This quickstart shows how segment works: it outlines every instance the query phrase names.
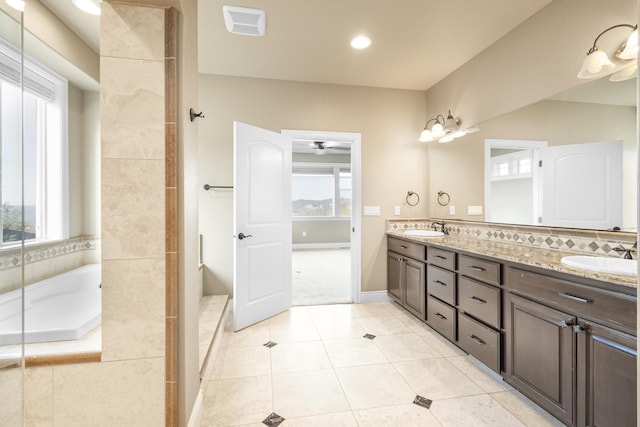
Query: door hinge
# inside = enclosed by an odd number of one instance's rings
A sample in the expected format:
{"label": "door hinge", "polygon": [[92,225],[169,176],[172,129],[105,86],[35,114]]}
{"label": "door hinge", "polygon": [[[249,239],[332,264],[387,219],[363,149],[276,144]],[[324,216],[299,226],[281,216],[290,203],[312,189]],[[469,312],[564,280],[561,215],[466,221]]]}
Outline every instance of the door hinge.
{"label": "door hinge", "polygon": [[539,167],[543,167],[542,166],[543,161],[542,160],[539,160],[538,164],[539,162]]}

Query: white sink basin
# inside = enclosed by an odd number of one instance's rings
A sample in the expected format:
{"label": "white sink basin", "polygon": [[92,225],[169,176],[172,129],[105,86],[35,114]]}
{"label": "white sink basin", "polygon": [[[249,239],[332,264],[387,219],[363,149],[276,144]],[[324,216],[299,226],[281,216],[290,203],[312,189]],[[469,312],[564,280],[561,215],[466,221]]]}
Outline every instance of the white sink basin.
{"label": "white sink basin", "polygon": [[633,260],[607,257],[581,256],[566,256],[561,259],[561,263],[568,267],[602,273],[629,276],[637,276],[637,260]]}
{"label": "white sink basin", "polygon": [[439,237],[444,236],[444,233],[442,232],[430,230],[407,230],[403,233],[410,236],[423,237]]}

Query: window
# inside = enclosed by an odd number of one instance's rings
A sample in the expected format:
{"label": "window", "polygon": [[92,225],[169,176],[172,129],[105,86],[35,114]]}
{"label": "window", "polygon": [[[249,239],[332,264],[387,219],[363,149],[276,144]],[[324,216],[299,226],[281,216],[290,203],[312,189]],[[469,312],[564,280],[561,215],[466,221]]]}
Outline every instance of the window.
{"label": "window", "polygon": [[533,154],[532,150],[516,150],[518,151],[497,155],[491,157],[491,167],[492,169],[491,180],[499,180],[523,178],[528,178],[532,176],[532,160]]}
{"label": "window", "polygon": [[293,168],[292,183],[292,217],[318,217],[331,218],[342,217],[351,218],[351,178],[350,165],[341,165],[295,164]]}
{"label": "window", "polygon": [[2,219],[3,237],[1,245],[10,245],[23,238],[28,242],[56,240],[68,237],[68,173],[66,121],[67,115],[67,81],[25,56],[21,67],[20,50],[0,38],[0,143],[2,158],[0,180],[0,197],[2,204]]}

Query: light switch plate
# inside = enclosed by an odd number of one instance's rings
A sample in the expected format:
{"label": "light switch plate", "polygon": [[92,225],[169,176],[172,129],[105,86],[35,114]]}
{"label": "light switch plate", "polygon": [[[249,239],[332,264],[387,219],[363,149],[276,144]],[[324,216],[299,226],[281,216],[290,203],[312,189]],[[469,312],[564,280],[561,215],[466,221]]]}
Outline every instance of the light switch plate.
{"label": "light switch plate", "polygon": [[449,208],[449,214],[451,215],[455,215],[455,207],[454,205],[450,205]]}
{"label": "light switch plate", "polygon": [[483,213],[483,208],[480,204],[480,206],[468,206],[468,215],[482,215]]}
{"label": "light switch plate", "polygon": [[364,206],[364,215],[367,216],[379,216],[380,214],[380,206]]}

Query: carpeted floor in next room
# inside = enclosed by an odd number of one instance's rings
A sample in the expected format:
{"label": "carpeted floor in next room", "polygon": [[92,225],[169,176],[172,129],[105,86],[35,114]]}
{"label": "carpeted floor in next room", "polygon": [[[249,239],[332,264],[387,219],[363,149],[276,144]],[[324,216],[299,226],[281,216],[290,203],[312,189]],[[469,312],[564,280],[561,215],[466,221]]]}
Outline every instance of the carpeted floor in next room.
{"label": "carpeted floor in next room", "polygon": [[313,305],[343,303],[352,303],[351,286],[351,261],[349,248],[339,248],[337,249],[298,249],[293,251],[292,258],[293,271],[292,276],[292,302],[294,306],[305,305]]}

